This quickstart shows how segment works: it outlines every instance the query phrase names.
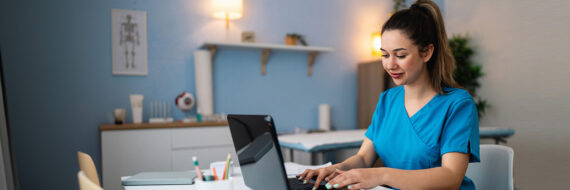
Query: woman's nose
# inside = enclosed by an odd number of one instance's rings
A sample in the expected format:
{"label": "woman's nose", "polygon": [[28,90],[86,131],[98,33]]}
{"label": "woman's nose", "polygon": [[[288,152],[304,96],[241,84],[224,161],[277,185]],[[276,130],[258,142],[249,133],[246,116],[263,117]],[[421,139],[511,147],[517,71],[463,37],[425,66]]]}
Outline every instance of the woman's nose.
{"label": "woman's nose", "polygon": [[395,62],[392,58],[393,57],[382,58],[382,63],[383,63],[385,68],[388,70],[393,70],[397,68],[397,64]]}

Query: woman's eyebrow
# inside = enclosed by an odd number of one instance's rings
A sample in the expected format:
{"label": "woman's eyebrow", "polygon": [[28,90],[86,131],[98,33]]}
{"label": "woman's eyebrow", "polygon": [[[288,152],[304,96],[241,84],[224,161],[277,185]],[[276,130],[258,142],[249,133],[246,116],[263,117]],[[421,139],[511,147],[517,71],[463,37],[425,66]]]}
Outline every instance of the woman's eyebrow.
{"label": "woman's eyebrow", "polygon": [[[396,48],[398,49],[394,49],[393,52],[397,52],[403,50],[407,50],[404,48]],[[382,51],[388,51],[382,48],[379,49]]]}
{"label": "woman's eyebrow", "polygon": [[397,52],[403,50],[407,50],[404,48],[398,48],[392,51]]}

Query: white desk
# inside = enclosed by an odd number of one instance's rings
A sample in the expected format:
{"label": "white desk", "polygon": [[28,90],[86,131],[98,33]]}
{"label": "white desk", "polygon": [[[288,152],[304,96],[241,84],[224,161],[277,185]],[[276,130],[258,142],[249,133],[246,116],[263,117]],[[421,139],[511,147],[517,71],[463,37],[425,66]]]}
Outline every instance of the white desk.
{"label": "white desk", "polygon": [[[289,153],[290,161],[294,161],[294,156],[293,154],[294,150],[298,150],[311,153],[311,164],[314,165],[325,163],[327,161],[324,155],[328,152],[337,150],[353,148],[359,148],[363,141],[366,129],[362,129],[358,130],[344,130],[325,132],[321,132],[305,134],[279,135],[278,139],[281,147],[289,149]],[[321,162],[317,162],[316,158],[316,154],[321,154],[323,159]]]}
{"label": "white desk", "polygon": [[[198,190],[198,188],[194,185],[158,185],[154,186],[123,186],[124,190]],[[236,168],[232,177],[233,182],[232,186],[232,190],[251,190],[245,184],[244,179],[243,181],[243,176],[241,176],[241,170],[237,169]],[[389,188],[381,187],[380,186],[372,189],[370,190],[389,190]],[[120,178],[123,180],[131,176],[125,176]]]}
{"label": "white desk", "polygon": [[[124,190],[198,190],[198,188],[194,185],[158,185],[154,186],[123,186]],[[232,185],[232,190],[251,190],[244,183],[243,177],[241,176],[236,176],[232,177],[232,179],[233,184]],[[127,178],[128,176],[126,177],[122,177],[122,179]]]}
{"label": "white desk", "polygon": [[[324,154],[331,151],[353,148],[359,148],[361,145],[365,136],[366,129],[361,129],[357,130],[343,130],[327,132],[321,132],[305,134],[301,134],[281,135],[278,137],[281,147],[289,149],[289,153],[290,161],[294,162],[293,155],[293,150],[298,150],[311,153],[311,164],[314,165],[325,163],[327,161],[317,162],[316,158],[316,154],[321,154],[323,159],[326,159]],[[479,130],[481,139],[490,138],[495,140],[497,145],[500,142],[506,142],[506,138],[511,137],[515,133],[514,129],[508,128],[486,127],[480,127]]]}

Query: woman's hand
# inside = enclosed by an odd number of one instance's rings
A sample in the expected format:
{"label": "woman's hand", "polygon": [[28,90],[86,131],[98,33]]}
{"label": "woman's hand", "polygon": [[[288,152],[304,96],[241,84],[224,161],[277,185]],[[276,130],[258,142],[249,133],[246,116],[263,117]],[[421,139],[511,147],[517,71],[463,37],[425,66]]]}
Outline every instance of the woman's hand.
{"label": "woman's hand", "polygon": [[337,171],[338,175],[330,180],[326,185],[327,189],[336,188],[334,189],[345,187],[348,189],[368,189],[376,187],[384,184],[382,181],[382,170],[379,168],[361,168],[357,169],[353,169],[348,171]]}
{"label": "woman's hand", "polygon": [[315,170],[309,169],[306,170],[298,176],[296,177],[300,180],[303,181],[304,184],[308,183],[312,178],[316,176],[316,178],[313,189],[317,189],[321,182],[324,180],[328,182],[340,173],[336,172],[339,171],[332,165],[327,167],[321,168]]}

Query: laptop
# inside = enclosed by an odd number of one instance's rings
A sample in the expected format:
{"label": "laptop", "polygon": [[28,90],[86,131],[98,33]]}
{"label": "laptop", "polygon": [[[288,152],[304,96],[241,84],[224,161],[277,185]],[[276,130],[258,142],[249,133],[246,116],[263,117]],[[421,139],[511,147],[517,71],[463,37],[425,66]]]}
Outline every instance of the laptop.
{"label": "laptop", "polygon": [[[313,183],[302,184],[302,182],[295,178],[287,178],[280,146],[279,145],[273,120],[270,115],[237,115],[231,114],[227,116],[232,138],[237,155],[245,185],[253,189],[259,189],[263,190],[267,189],[282,190],[310,190],[314,187]],[[323,181],[318,189],[326,189]]]}

